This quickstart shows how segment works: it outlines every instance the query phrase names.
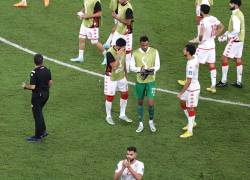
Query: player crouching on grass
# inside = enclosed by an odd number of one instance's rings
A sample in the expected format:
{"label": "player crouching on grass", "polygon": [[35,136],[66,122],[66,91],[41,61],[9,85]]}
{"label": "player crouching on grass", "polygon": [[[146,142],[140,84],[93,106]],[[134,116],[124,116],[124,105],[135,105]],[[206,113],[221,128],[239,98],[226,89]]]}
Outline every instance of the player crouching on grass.
{"label": "player crouching on grass", "polygon": [[132,120],[127,117],[125,113],[127,104],[128,96],[128,85],[127,81],[126,60],[126,52],[125,50],[126,42],[124,39],[120,38],[116,40],[116,45],[109,48],[106,54],[106,58],[107,60],[105,76],[104,83],[104,92],[106,99],[105,105],[106,109],[106,122],[111,125],[115,124],[112,118],[111,114],[112,102],[114,98],[116,91],[120,91],[121,93],[120,104],[120,114],[119,119],[120,119],[127,122],[132,122]]}
{"label": "player crouching on grass", "polygon": [[187,45],[186,45],[183,51],[183,53],[187,60],[186,71],[186,82],[182,89],[177,96],[180,100],[180,104],[188,120],[188,124],[187,126],[183,128],[183,130],[187,130],[184,134],[180,135],[180,138],[187,138],[193,136],[193,129],[196,125],[195,118],[196,112],[196,108],[198,104],[199,97],[200,91],[200,85],[198,79],[199,67],[199,63],[198,58],[194,55],[196,51],[195,45],[189,44]]}
{"label": "player crouching on grass", "polygon": [[137,109],[138,115],[139,125],[136,131],[138,133],[142,132],[144,128],[143,121],[143,113],[144,109],[143,107],[144,97],[147,96],[148,100],[149,124],[151,132],[155,132],[156,130],[154,123],[154,102],[156,86],[155,81],[156,76],[156,72],[160,69],[160,61],[159,54],[157,50],[151,47],[149,47],[149,40],[147,36],[142,36],[140,39],[140,48],[134,51],[131,59],[130,66],[130,70],[137,73],[137,78],[135,88],[138,104]]}
{"label": "player crouching on grass", "polygon": [[[14,6],[19,8],[23,8],[27,7],[27,1],[25,0],[21,0],[20,2],[13,5]],[[49,6],[49,0],[44,0],[44,6],[47,7]]]}

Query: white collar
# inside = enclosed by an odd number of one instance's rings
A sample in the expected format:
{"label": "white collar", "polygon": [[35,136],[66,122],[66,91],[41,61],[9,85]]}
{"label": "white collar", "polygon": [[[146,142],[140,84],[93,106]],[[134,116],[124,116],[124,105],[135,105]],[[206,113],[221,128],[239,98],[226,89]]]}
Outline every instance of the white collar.
{"label": "white collar", "polygon": [[144,51],[140,48],[139,47],[139,51],[143,53],[147,53],[150,49],[150,48],[149,46],[146,52]]}
{"label": "white collar", "polygon": [[236,9],[232,11],[232,14],[234,14],[240,9]]}

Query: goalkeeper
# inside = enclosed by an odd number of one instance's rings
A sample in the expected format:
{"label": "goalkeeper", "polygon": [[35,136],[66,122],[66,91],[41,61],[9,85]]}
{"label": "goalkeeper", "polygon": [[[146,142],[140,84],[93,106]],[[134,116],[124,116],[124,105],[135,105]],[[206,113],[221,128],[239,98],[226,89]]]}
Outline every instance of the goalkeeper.
{"label": "goalkeeper", "polygon": [[140,48],[134,51],[133,54],[130,64],[130,70],[137,73],[137,78],[135,88],[135,90],[138,102],[137,110],[139,122],[139,125],[136,131],[138,133],[142,132],[144,128],[143,121],[143,115],[144,110],[143,105],[144,97],[147,96],[148,98],[148,103],[149,121],[149,125],[151,132],[155,132],[156,130],[154,123],[154,102],[156,86],[155,81],[155,77],[156,73],[160,68],[160,61],[159,54],[157,50],[151,47],[149,47],[149,40],[147,36],[142,36],[140,39]]}

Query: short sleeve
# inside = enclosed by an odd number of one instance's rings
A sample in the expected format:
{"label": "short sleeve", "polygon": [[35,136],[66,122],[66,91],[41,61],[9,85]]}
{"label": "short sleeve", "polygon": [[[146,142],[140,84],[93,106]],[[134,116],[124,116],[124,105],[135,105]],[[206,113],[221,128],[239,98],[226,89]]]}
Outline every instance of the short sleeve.
{"label": "short sleeve", "polygon": [[188,64],[187,67],[186,78],[193,78],[194,68],[195,67],[191,64]]}
{"label": "short sleeve", "polygon": [[144,163],[140,163],[137,170],[137,173],[143,175],[144,173]]}
{"label": "short sleeve", "polygon": [[126,16],[125,14],[126,19],[133,19],[133,13],[132,9],[128,8],[126,11]]}
{"label": "short sleeve", "polygon": [[36,77],[36,75],[34,69],[32,72],[31,70],[30,77],[30,84],[32,85],[36,85],[36,80],[37,82]]}
{"label": "short sleeve", "polygon": [[116,173],[120,171],[121,171],[122,167],[122,161],[120,161],[117,165],[115,171]]}

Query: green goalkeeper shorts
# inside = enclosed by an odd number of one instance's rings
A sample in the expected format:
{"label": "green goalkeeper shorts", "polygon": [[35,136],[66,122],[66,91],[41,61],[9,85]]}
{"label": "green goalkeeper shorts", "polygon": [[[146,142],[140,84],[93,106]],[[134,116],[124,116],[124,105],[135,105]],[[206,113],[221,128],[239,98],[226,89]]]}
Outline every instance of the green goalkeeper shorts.
{"label": "green goalkeeper shorts", "polygon": [[155,81],[147,83],[140,83],[136,82],[135,89],[135,91],[137,99],[142,99],[146,96],[150,99],[154,99],[155,95],[156,85]]}

